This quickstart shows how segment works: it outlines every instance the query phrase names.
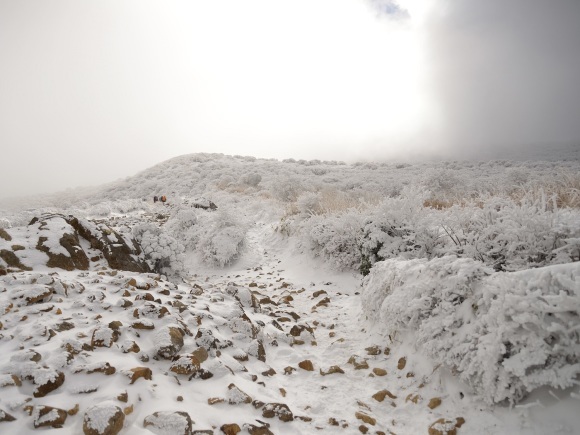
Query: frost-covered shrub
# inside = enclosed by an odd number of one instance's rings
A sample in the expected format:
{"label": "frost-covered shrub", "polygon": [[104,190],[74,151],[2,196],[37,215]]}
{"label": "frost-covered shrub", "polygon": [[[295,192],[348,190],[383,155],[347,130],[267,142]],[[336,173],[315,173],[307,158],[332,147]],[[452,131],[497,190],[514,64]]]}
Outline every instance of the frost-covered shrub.
{"label": "frost-covered shrub", "polygon": [[257,187],[261,181],[262,177],[259,173],[253,172],[254,173],[249,173],[243,174],[240,178],[240,183],[243,184],[253,187]]}
{"label": "frost-covered shrub", "polygon": [[320,202],[321,198],[320,193],[310,192],[306,192],[300,196],[296,202],[296,206],[299,212],[306,215],[320,214],[322,210]]}
{"label": "frost-covered shrub", "polygon": [[471,259],[450,256],[430,260],[420,259],[405,261],[394,259],[376,263],[369,276],[365,278],[362,299],[363,310],[371,321],[383,325],[389,334],[404,330],[413,331],[416,347],[421,349],[434,359],[435,363],[447,366],[489,403],[516,402],[529,392],[544,385],[560,388],[572,386],[580,372],[580,285],[580,268],[573,264],[552,266],[511,273],[496,273],[481,263]]}
{"label": "frost-covered shrub", "polygon": [[301,182],[298,178],[294,177],[277,177],[271,184],[270,189],[273,196],[277,199],[283,202],[292,202],[296,200],[300,194],[304,189]]}
{"label": "frost-covered shrub", "polygon": [[183,255],[185,248],[181,242],[166,231],[152,223],[143,223],[135,226],[132,231],[134,237],[140,245],[144,253],[149,264],[156,270],[165,267],[169,267],[174,271],[179,273],[183,268]]}
{"label": "frost-covered shrub", "polygon": [[352,269],[357,269],[361,261],[360,251],[358,247],[363,216],[359,211],[352,209],[345,212],[329,215],[314,216],[304,223],[304,227],[301,232],[306,245],[315,256],[319,256],[325,259],[327,263],[339,270]]}
{"label": "frost-covered shrub", "polygon": [[507,199],[491,198],[480,207],[453,207],[448,211],[446,219],[441,225],[454,246],[448,251],[463,256],[467,256],[481,261],[499,270],[518,270],[550,264],[555,261],[557,249],[565,244],[561,233],[555,227],[559,220],[560,212],[541,200],[532,202],[525,199],[517,203]]}
{"label": "frost-covered shrub", "polygon": [[197,248],[200,252],[203,260],[207,263],[222,267],[234,261],[240,254],[243,247],[248,226],[247,222],[243,219],[236,215],[234,211],[225,206],[219,208],[216,212],[200,214],[198,218],[198,225],[193,228],[196,228]]}
{"label": "frost-covered shrub", "polygon": [[397,257],[410,258],[432,257],[436,252],[436,248],[442,243],[436,221],[431,218],[434,211],[423,208],[423,194],[416,192],[407,189],[403,196],[395,198],[388,198],[371,214],[365,220],[362,230],[359,247],[361,252],[361,262],[359,270],[364,275],[368,274],[370,268],[375,262]]}
{"label": "frost-covered shrub", "polygon": [[88,211],[89,215],[93,217],[106,217],[110,215],[113,210],[112,211],[111,203],[108,201],[104,201],[92,206]]}
{"label": "frost-covered shrub", "polygon": [[189,207],[183,207],[174,212],[163,228],[163,230],[182,243],[186,250],[193,250],[197,243],[198,235],[195,226],[198,222],[198,215],[196,210]]}

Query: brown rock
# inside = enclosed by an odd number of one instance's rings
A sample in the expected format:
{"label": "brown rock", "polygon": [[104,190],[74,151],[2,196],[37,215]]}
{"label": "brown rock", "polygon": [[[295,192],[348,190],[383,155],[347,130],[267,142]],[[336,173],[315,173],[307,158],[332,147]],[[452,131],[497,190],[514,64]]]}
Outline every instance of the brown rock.
{"label": "brown rock", "polygon": [[15,421],[16,419],[16,418],[2,410],[1,408],[0,410],[0,422],[6,422]]}
{"label": "brown rock", "polygon": [[207,402],[208,402],[209,405],[214,405],[220,403],[224,403],[225,401],[225,399],[223,398],[213,397],[215,398],[208,398]]}
{"label": "brown rock", "polygon": [[39,237],[36,247],[40,251],[46,253],[49,258],[47,265],[49,267],[55,267],[70,271],[77,269],[87,270],[89,265],[89,260],[86,254],[80,245],[78,235],[69,227],[71,231],[70,233],[64,232],[59,241],[60,245],[68,252],[68,256],[61,253],[54,253],[48,247],[43,244],[49,239],[46,237]]}
{"label": "brown rock", "polygon": [[[35,398],[43,397],[53,391],[57,389],[64,383],[65,377],[64,373],[56,371],[54,375],[50,377],[45,380],[43,378],[43,383],[38,385],[33,394]],[[35,378],[35,383],[38,382]]]}
{"label": "brown rock", "polygon": [[273,376],[277,373],[276,372],[273,368],[270,368],[270,369],[261,373],[264,376]]}
{"label": "brown rock", "polygon": [[99,364],[95,366],[91,366],[91,368],[87,369],[86,373],[88,374],[97,373],[102,373],[108,376],[112,375],[116,372],[116,368],[112,366],[107,362],[104,362]]}
{"label": "brown rock", "polygon": [[363,425],[360,425],[359,428],[358,428],[361,433],[366,434],[368,431],[369,430],[367,426]]}
{"label": "brown rock", "polygon": [[19,377],[15,375],[6,375],[0,382],[0,388],[6,387],[9,386],[20,386],[22,385],[21,381]]}
{"label": "brown rock", "polygon": [[145,427],[151,426],[164,433],[170,433],[173,435],[191,435],[193,422],[190,416],[187,412],[179,411],[174,412],[156,412],[146,417],[145,417],[143,425]]}
{"label": "brown rock", "polygon": [[450,421],[443,418],[440,418],[430,425],[428,429],[428,435],[457,435],[457,429],[463,425],[465,421],[463,418],[457,418],[455,422]]}
{"label": "brown rock", "polygon": [[220,430],[226,435],[235,435],[242,431],[241,430],[240,426],[234,423],[232,424],[225,424],[220,427]]}
{"label": "brown rock", "polygon": [[96,347],[106,347],[110,348],[113,343],[117,341],[120,334],[118,331],[107,327],[97,327],[93,332],[91,342],[91,346]]}
{"label": "brown rock", "polygon": [[386,390],[382,390],[374,394],[372,397],[376,400],[380,402],[383,402],[386,396],[392,399],[396,399],[397,397],[385,389]]}
{"label": "brown rock", "polygon": [[441,398],[436,397],[429,400],[428,406],[430,409],[434,409],[441,405],[442,401]]}
{"label": "brown rock", "polygon": [[349,358],[348,363],[353,365],[355,369],[355,370],[359,370],[368,369],[369,367],[368,363],[367,363],[366,359],[360,357],[356,355],[353,355]]}
{"label": "brown rock", "polygon": [[146,379],[147,380],[151,380],[152,378],[152,372],[150,368],[146,367],[136,367],[129,370],[131,380],[130,384],[133,384],[137,379],[142,378]]}
{"label": "brown rock", "polygon": [[267,403],[262,409],[263,411],[262,416],[266,418],[271,418],[278,417],[282,421],[287,422],[293,420],[293,415],[288,406],[284,404],[280,403]]}
{"label": "brown rock", "polygon": [[164,335],[169,338],[169,342],[165,342],[162,346],[158,346],[157,353],[161,358],[170,359],[180,351],[184,344],[183,333],[180,329],[176,327],[170,326],[163,330],[163,329],[159,332],[163,331],[162,335],[157,336],[160,337]]}
{"label": "brown rock", "polygon": [[312,362],[309,360],[304,360],[299,363],[298,366],[304,370],[309,371],[314,371],[314,367]]}
{"label": "brown rock", "polygon": [[[1,249],[0,252],[0,258],[4,260],[8,267],[29,271],[33,269],[22,264],[18,256],[10,250]],[[6,272],[5,269],[2,270]]]}
{"label": "brown rock", "polygon": [[301,332],[306,331],[312,334],[314,330],[310,327],[306,325],[295,325],[291,328],[290,332],[290,336],[291,335],[294,337],[298,337],[303,333]]}
{"label": "brown rock", "polygon": [[246,431],[247,430],[250,435],[274,435],[274,433],[270,431],[270,429],[265,425],[261,426],[257,426],[252,424],[244,424],[243,427]]}
{"label": "brown rock", "polygon": [[64,424],[68,416],[67,411],[58,408],[54,408],[49,406],[39,405],[34,407],[34,427],[37,428],[44,427],[61,428]]}
{"label": "brown rock", "polygon": [[111,321],[108,325],[109,328],[115,331],[119,331],[122,326],[123,326],[122,322],[118,321]]}
{"label": "brown rock", "polygon": [[90,408],[85,412],[83,420],[83,431],[85,435],[116,435],[122,430],[125,418],[125,415],[120,407],[106,402],[105,403],[96,405]]}
{"label": "brown rock", "polygon": [[325,372],[321,370],[320,369],[320,373],[323,377],[324,376],[332,374],[343,374],[345,373],[339,366],[335,365],[333,365]]}
{"label": "brown rock", "polygon": [[117,400],[121,401],[122,402],[127,403],[128,401],[128,395],[127,391],[123,391],[125,392],[121,393],[117,396]]}
{"label": "brown rock", "polygon": [[249,404],[252,403],[252,398],[247,394],[238,388],[235,384],[231,383],[228,387],[228,393],[227,395],[228,403],[232,405],[243,403]]}
{"label": "brown rock", "polygon": [[153,330],[156,326],[151,322],[147,320],[142,320],[144,321],[138,321],[131,323],[131,327],[135,329],[146,330]]}
{"label": "brown rock", "polygon": [[415,404],[417,404],[421,398],[422,397],[418,394],[415,394],[411,393],[406,397],[405,402],[408,403],[406,402],[411,402]]}
{"label": "brown rock", "polygon": [[364,422],[373,426],[377,425],[376,424],[376,419],[364,413],[360,412],[356,412],[355,415],[356,418],[363,421]]}
{"label": "brown rock", "polygon": [[402,370],[405,368],[406,364],[406,359],[405,357],[401,357],[398,361],[397,369]]}
{"label": "brown rock", "polygon": [[5,229],[1,228],[0,229],[0,238],[2,238],[7,241],[11,241],[12,239],[12,238]]}
{"label": "brown rock", "polygon": [[174,356],[170,368],[171,371],[177,374],[184,375],[190,375],[196,372],[200,369],[200,363],[198,359],[193,355],[187,355],[183,356]]}
{"label": "brown rock", "polygon": [[77,414],[79,410],[80,409],[79,404],[75,404],[75,406],[67,411],[67,413],[69,416],[73,416]]}
{"label": "brown rock", "polygon": [[373,368],[373,373],[377,376],[385,376],[387,375],[387,371],[381,368]]}
{"label": "brown rock", "polygon": [[368,355],[376,356],[377,355],[381,354],[381,349],[377,346],[371,346],[373,347],[368,347],[364,350],[366,350]]}
{"label": "brown rock", "polygon": [[121,346],[123,353],[138,353],[140,352],[140,348],[135,341],[131,341],[127,342]]}

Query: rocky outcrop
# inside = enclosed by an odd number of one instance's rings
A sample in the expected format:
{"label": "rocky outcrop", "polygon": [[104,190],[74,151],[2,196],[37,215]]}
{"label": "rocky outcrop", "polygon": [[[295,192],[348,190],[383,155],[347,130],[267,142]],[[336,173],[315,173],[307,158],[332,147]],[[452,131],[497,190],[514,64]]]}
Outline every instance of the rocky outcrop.
{"label": "rocky outcrop", "polygon": [[[45,233],[39,237],[36,248],[46,254],[49,258],[47,265],[51,267],[58,267],[69,271],[77,269],[88,270],[90,262],[87,254],[81,246],[80,239],[88,240],[91,248],[100,251],[110,267],[114,269],[143,273],[151,271],[141,254],[141,249],[135,240],[127,238],[110,227],[103,223],[98,224],[87,220],[80,220],[75,217],[58,214],[50,214],[32,219],[28,226],[37,225],[40,231]],[[12,256],[6,254],[13,260]]]}

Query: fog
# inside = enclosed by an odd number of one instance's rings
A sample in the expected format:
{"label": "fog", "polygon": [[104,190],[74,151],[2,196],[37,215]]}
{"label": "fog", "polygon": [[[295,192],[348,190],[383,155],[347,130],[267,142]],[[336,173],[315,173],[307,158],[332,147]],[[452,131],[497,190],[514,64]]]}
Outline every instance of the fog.
{"label": "fog", "polygon": [[173,156],[197,152],[212,152],[272,158],[363,160],[495,156],[514,149],[521,158],[529,151],[562,145],[578,149],[580,142],[580,49],[580,2],[573,0],[523,0],[476,2],[437,0],[327,0],[283,2],[264,0],[206,2],[192,1],[105,0],[100,2],[0,0],[0,197],[26,195],[107,182],[130,175]]}

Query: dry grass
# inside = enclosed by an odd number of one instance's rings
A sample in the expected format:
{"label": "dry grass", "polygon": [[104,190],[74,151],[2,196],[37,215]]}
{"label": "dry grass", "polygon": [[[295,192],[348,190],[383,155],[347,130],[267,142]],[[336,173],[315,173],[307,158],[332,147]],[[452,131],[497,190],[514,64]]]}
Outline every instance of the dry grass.
{"label": "dry grass", "polygon": [[488,201],[490,197],[506,197],[517,203],[524,201],[540,202],[545,204],[546,209],[563,208],[580,208],[580,173],[563,172],[548,180],[544,179],[537,182],[503,191],[488,192],[478,197],[446,199],[433,198],[428,199],[423,202],[424,207],[440,210],[446,209],[456,205],[463,207],[468,205],[482,207],[484,203]]}
{"label": "dry grass", "polygon": [[334,213],[344,211],[355,208],[358,209],[365,209],[371,206],[377,205],[381,200],[381,196],[374,193],[364,193],[356,196],[335,190],[336,189],[325,189],[320,192],[320,204],[321,214]]}

